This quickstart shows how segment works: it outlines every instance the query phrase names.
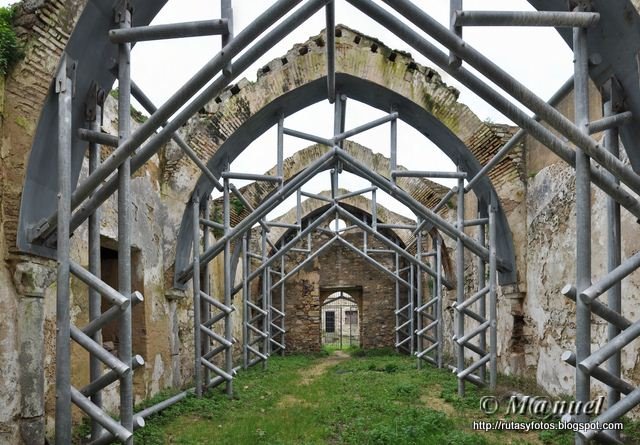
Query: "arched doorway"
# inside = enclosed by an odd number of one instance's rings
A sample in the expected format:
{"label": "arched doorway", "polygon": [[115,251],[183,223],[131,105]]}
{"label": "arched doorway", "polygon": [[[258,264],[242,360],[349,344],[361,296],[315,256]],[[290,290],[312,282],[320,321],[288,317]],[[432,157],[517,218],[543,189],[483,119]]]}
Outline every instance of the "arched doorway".
{"label": "arched doorway", "polygon": [[335,349],[342,350],[360,346],[361,306],[360,302],[353,296],[343,290],[339,290],[332,293],[325,298],[321,307],[321,339],[322,347],[326,349]]}

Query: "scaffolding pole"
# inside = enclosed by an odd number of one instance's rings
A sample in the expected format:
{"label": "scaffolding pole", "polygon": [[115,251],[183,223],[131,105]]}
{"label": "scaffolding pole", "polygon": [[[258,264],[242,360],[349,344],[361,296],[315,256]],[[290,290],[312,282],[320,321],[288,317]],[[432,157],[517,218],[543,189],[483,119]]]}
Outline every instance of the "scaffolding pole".
{"label": "scaffolding pole", "polygon": [[[609,227],[607,245],[607,267],[609,274],[621,265],[622,259],[622,246],[620,212],[620,205],[611,198],[607,196],[607,226]],[[614,156],[619,158],[620,154],[619,145],[619,130],[617,126],[613,126],[605,131],[605,148]],[[609,309],[618,313],[622,313],[622,287],[620,281],[608,291],[608,298],[607,305]],[[603,109],[605,118],[612,116],[616,113],[614,101],[617,95],[611,79],[605,95]],[[607,361],[607,369],[610,374],[617,378],[621,377],[621,354],[619,350]],[[610,385],[607,395],[607,406],[612,407],[620,401],[620,391]],[[607,330],[607,338],[610,343],[622,332],[614,323],[608,323]],[[620,431],[610,429],[609,434],[618,439],[620,438]],[[611,175],[613,182],[618,180]]]}
{"label": "scaffolding pole", "polygon": [[[418,268],[417,272],[416,291],[416,328],[415,332],[416,338],[416,346],[417,368],[422,369],[422,352],[424,348],[422,332],[424,317],[422,310],[423,298],[422,273]],[[416,258],[421,261],[422,255],[422,232],[418,230],[416,248]],[[419,225],[419,221],[418,219],[417,225]]]}
{"label": "scaffolding pole", "polygon": [[58,157],[57,161],[58,177],[58,214],[57,255],[56,340],[56,444],[66,444],[71,443],[71,361],[70,328],[71,326],[70,311],[70,239],[71,189],[72,99],[73,83],[68,72],[71,62],[65,53],[56,78],[56,91],[58,98]]}
{"label": "scaffolding pole", "polygon": [[[579,296],[591,283],[591,193],[590,160],[588,154],[580,147],[576,147],[576,289]],[[589,93],[588,89],[589,77],[588,65],[587,32],[585,28],[574,28],[573,33],[574,65],[574,77],[575,81],[574,94],[575,115],[576,125],[588,136],[589,110]],[[591,350],[591,312],[589,306],[580,296],[576,303],[576,357],[578,363],[589,357]],[[576,370],[576,402],[587,403],[590,399],[590,378],[589,373],[578,366]],[[588,416],[583,413],[577,413],[575,421],[584,422],[588,421]],[[576,444],[586,444],[582,437],[576,434]]]}
{"label": "scaffolding pole", "polygon": [[[130,300],[132,291],[131,248],[132,218],[131,179],[131,161],[128,155],[118,169],[118,285],[120,293]],[[119,51],[118,70],[118,134],[120,145],[128,140],[131,134],[131,43],[122,43],[117,46]],[[131,370],[120,378],[120,422],[125,429],[133,434],[133,371]],[[130,363],[133,357],[132,348],[132,308],[130,304],[124,311],[120,319],[118,352],[120,359],[123,363]],[[121,30],[126,30],[132,27],[132,7],[128,1],[124,1],[116,12],[116,22]],[[132,434],[124,443],[128,445],[134,444]]]}
{"label": "scaffolding pole", "polygon": [[[201,276],[200,280],[202,292],[210,296],[211,294],[210,268],[208,263],[201,270]],[[211,319],[211,306],[204,300],[200,302],[200,318],[207,320]],[[202,225],[203,247],[205,251],[210,245],[210,235],[211,237],[210,227],[205,224]],[[211,350],[211,340],[206,336],[203,343],[201,335],[202,350],[201,355],[207,355]],[[210,370],[205,366],[202,378],[203,384],[205,388],[208,387],[211,381]],[[204,200],[203,216],[205,220],[210,220],[210,199],[208,198]]]}
{"label": "scaffolding pole", "polygon": [[[458,237],[456,244],[456,301],[457,305],[463,304],[465,299],[464,292],[464,245],[461,237]],[[464,201],[465,197],[464,188],[464,179],[459,178],[457,188],[457,213],[456,228],[459,232],[464,230]],[[465,327],[464,312],[460,311],[455,311],[455,339],[463,339]],[[456,368],[461,372],[465,367],[465,349],[464,344],[456,343]],[[464,397],[465,393],[465,380],[458,377],[458,397]]]}
{"label": "scaffolding pole", "polygon": [[200,202],[196,193],[192,200],[193,242],[192,252],[193,256],[193,276],[192,280],[193,288],[193,302],[194,344],[194,367],[195,395],[200,398],[203,393],[202,368],[201,360],[202,352],[201,327],[202,322],[201,317],[202,306],[201,301],[201,278],[199,256],[200,258]]}
{"label": "scaffolding pole", "polygon": [[[99,208],[89,217],[88,228],[89,272],[97,278],[101,279],[101,244],[100,235],[101,213]],[[97,87],[91,92],[93,97],[89,99],[92,103],[87,105],[87,109],[94,109],[92,116],[88,116],[88,124],[92,131],[100,132],[102,111],[102,102],[98,98],[99,93]],[[100,292],[89,286],[89,317],[90,323],[100,319],[102,312],[101,298]],[[89,174],[99,166],[101,154],[99,143],[89,143]],[[90,381],[95,381],[101,377],[103,372],[102,364],[95,354],[90,354]],[[92,419],[91,432],[91,440],[97,439],[104,429],[97,421]],[[102,391],[96,391],[91,397],[91,402],[98,408],[102,408]],[[102,344],[102,335],[101,330],[97,330],[90,338],[98,344]]]}
{"label": "scaffolding pole", "polygon": [[[567,142],[559,137],[535,119],[531,117],[474,74],[462,67],[454,68],[448,64],[449,58],[444,52],[414,31],[399,19],[370,0],[346,0],[351,4],[392,32],[454,78],[475,92],[479,96],[522,128],[570,165],[575,167],[575,151]],[[593,183],[619,203],[636,217],[640,219],[640,202],[636,196],[612,181],[597,166],[591,165],[591,174]],[[404,11],[407,1],[401,0],[402,4],[403,15],[411,20],[417,15],[424,21],[424,12],[420,10]],[[551,107],[539,98],[542,103],[538,105],[548,111]],[[592,147],[595,141],[586,141],[580,136],[581,141]],[[538,113],[539,118],[548,119],[544,113]],[[393,2],[392,7],[399,7],[398,3]],[[498,257],[498,268],[502,266]],[[620,167],[618,163],[614,161],[613,165]],[[392,3],[388,0],[382,0],[388,3]],[[448,30],[443,30],[450,36]]]}
{"label": "scaffolding pole", "polygon": [[[485,275],[486,271],[486,261],[481,257],[477,257],[477,289],[479,291],[485,288],[485,283],[486,279]],[[478,301],[477,307],[479,316],[484,319],[486,318],[486,294],[483,294]],[[486,245],[485,230],[485,224],[478,224],[478,243],[484,246]],[[478,347],[484,351],[486,351],[486,331],[480,334]],[[478,372],[478,376],[482,381],[486,381],[485,371],[485,367],[481,367]],[[478,199],[478,218],[481,219],[482,215],[480,211],[481,207],[481,203]]]}
{"label": "scaffolding pole", "polygon": [[443,310],[442,305],[442,275],[443,271],[442,264],[442,241],[439,235],[436,238],[436,268],[437,272],[435,284],[435,291],[434,295],[437,300],[436,307],[436,319],[438,320],[437,337],[437,367],[442,369],[443,363],[443,340],[444,338],[443,329],[444,331],[442,314]]}
{"label": "scaffolding pole", "polygon": [[[231,291],[233,287],[233,283],[231,275],[231,242],[228,238],[224,245],[224,275],[223,279],[224,293],[224,305],[230,309],[232,302],[232,296]],[[233,364],[233,356],[232,343],[233,345],[231,312],[229,312],[224,319],[224,337],[228,344],[225,353],[225,373],[230,376],[234,375]],[[224,235],[227,236],[231,229],[230,210],[230,199],[229,178],[224,178],[223,186],[224,202],[223,220],[224,228]],[[226,393],[228,397],[233,397],[233,383],[231,379],[226,379]],[[226,167],[228,172],[229,166]]]}
{"label": "scaffolding pole", "polygon": [[489,249],[490,253],[489,258],[489,310],[490,332],[489,352],[490,356],[490,390],[495,391],[497,384],[497,350],[498,346],[497,335],[497,286],[498,282],[497,273],[497,234],[496,215],[498,208],[498,201],[496,195],[492,194],[489,212]]}

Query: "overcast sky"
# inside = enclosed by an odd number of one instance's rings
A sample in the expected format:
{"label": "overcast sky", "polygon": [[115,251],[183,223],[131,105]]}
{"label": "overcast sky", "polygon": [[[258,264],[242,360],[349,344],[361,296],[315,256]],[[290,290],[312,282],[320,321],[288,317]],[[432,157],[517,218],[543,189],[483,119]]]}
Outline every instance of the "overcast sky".
{"label": "overcast sky", "polygon": [[[572,53],[554,29],[545,28],[464,28],[465,40],[511,74],[544,99],[548,99],[572,73]],[[132,77],[159,106],[180,86],[221,49],[220,36],[189,39],[138,43],[134,49],[132,59]],[[447,157],[425,138],[412,128],[400,122],[398,162],[414,170],[453,170],[454,166]],[[392,48],[409,51],[419,63],[429,66],[434,65],[399,39],[343,0],[336,0],[336,21],[369,35],[376,37]],[[155,20],[155,24],[220,18],[220,2],[216,0],[170,0]],[[275,128],[256,140],[232,165],[232,171],[262,173],[275,163]],[[255,79],[257,70],[271,60],[284,54],[296,43],[303,42],[323,29],[325,25],[324,11],[320,11],[283,40],[238,78]],[[287,119],[285,126],[327,137],[331,137],[333,122],[333,107],[326,100]],[[506,118],[447,75],[443,74],[445,82],[461,90],[460,101],[466,104],[481,118],[500,123],[510,123]],[[276,0],[233,0],[236,35]],[[466,10],[534,10],[525,0],[464,0]],[[352,138],[353,140],[388,156],[389,129],[387,125]],[[365,105],[350,101],[348,105],[347,129],[385,114]],[[425,11],[448,26],[449,0],[413,0]],[[328,174],[323,174],[305,186],[305,190],[316,193],[330,188]],[[340,179],[340,186],[353,190],[367,186],[367,182],[344,173]],[[307,142],[288,137],[285,141],[285,157],[310,144]],[[382,204],[409,217],[413,217],[410,211],[391,199],[381,198]],[[284,213],[295,203],[290,200],[279,207],[271,216]],[[0,0],[5,5],[14,1]],[[446,185],[451,186],[452,182],[442,181]]]}

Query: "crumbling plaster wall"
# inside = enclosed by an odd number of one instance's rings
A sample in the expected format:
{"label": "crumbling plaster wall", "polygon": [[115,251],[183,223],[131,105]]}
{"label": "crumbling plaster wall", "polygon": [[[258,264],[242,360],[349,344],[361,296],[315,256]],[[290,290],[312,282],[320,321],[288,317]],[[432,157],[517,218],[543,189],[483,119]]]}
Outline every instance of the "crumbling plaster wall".
{"label": "crumbling plaster wall", "polygon": [[[134,326],[135,335],[142,337],[139,348],[133,353],[143,355],[145,366],[135,371],[134,383],[136,404],[172,384],[172,337],[176,335],[170,326],[171,304],[165,297],[162,241],[163,224],[167,210],[161,199],[159,180],[159,160],[156,156],[132,177],[132,248],[138,253],[140,264],[135,267],[143,275],[133,282],[140,282],[143,287],[138,289],[144,296],[144,317],[142,326]],[[52,428],[55,402],[55,375],[54,356],[56,288],[54,284],[44,293],[45,309],[45,327],[44,338],[48,339],[45,354],[46,359],[45,378],[47,425]],[[72,322],[81,327],[88,322],[88,308],[87,287],[75,278],[71,279],[71,304]],[[117,226],[117,199],[114,195],[101,208],[101,235],[108,247],[115,247],[118,239]],[[80,347],[74,344],[72,351],[72,385],[81,387],[88,383],[88,354]],[[72,260],[88,268],[87,225],[83,225],[74,234],[72,241]],[[108,97],[105,105],[103,128],[111,134],[117,134],[117,115],[115,99]],[[105,409],[116,412],[119,405],[119,391],[117,382],[104,392],[103,401]],[[86,157],[80,179],[87,176],[88,161]],[[131,128],[135,129],[140,125],[133,121]],[[107,154],[107,149],[103,148],[103,156]]]}
{"label": "crumbling plaster wall", "polygon": [[[524,310],[527,344],[527,367],[536,371],[537,381],[552,393],[572,393],[574,385],[574,368],[562,362],[559,355],[568,350],[575,351],[575,304],[559,292],[567,284],[575,282],[575,177],[572,169],[563,163],[555,163],[543,168],[529,181],[527,233],[528,237],[528,254],[527,258],[529,278],[527,285],[528,294]],[[594,282],[606,272],[607,256],[606,252],[608,228],[606,218],[606,195],[593,186],[592,191],[592,278]],[[623,312],[630,320],[635,320],[640,312],[640,301],[636,296],[640,280],[636,272],[623,281],[622,289],[623,301]],[[626,258],[640,251],[640,242],[637,235],[637,220],[622,210],[622,257]],[[640,382],[640,371],[638,351],[633,347],[626,347],[622,353],[622,370],[626,378],[633,382]],[[606,322],[594,315],[592,319],[592,350],[597,350],[606,341]],[[606,295],[600,298],[606,302]]]}
{"label": "crumbling plaster wall", "polygon": [[[527,161],[526,227],[519,231],[525,242],[527,271],[526,289],[527,293],[523,308],[523,326],[522,335],[525,348],[526,369],[535,374],[538,383],[553,394],[574,393],[575,370],[560,359],[561,354],[568,350],[575,351],[575,304],[559,292],[566,284],[575,283],[575,221],[575,171],[529,135],[525,141]],[[606,273],[608,225],[606,219],[606,196],[596,186],[592,186],[592,283]],[[637,271],[622,282],[623,314],[634,321],[640,312],[640,301],[636,296],[640,281]],[[622,258],[627,258],[640,250],[640,244],[637,234],[638,225],[634,218],[622,209]],[[640,383],[639,355],[633,345],[622,351],[622,367],[624,376],[634,383]],[[595,314],[592,318],[592,350],[598,349],[607,339],[606,323]],[[597,88],[590,84],[590,119],[594,120],[602,117],[602,104]],[[556,107],[570,119],[574,117],[574,98],[572,93]],[[604,388],[594,379],[595,394],[604,394]],[[603,135],[597,133],[594,138],[600,141]],[[606,302],[606,294],[600,300]]]}
{"label": "crumbling plaster wall", "polygon": [[16,250],[16,235],[22,187],[31,144],[37,121],[62,50],[84,5],[85,0],[72,0],[61,2],[34,0],[21,5],[16,23],[16,31],[24,46],[24,57],[2,80],[0,144],[0,311],[3,315],[0,324],[0,358],[3,376],[0,386],[0,443],[41,443],[44,432],[44,408],[43,395],[45,381],[43,371],[45,351],[51,343],[50,338],[44,338],[45,314],[45,291],[54,279],[52,262],[22,255]]}
{"label": "crumbling plaster wall", "polygon": [[[24,46],[24,56],[2,80],[1,97],[0,200],[0,310],[3,315],[0,325],[0,357],[4,377],[0,383],[0,444],[42,443],[46,428],[49,433],[53,430],[55,366],[55,262],[22,254],[16,249],[16,235],[21,195],[32,141],[39,116],[61,54],[85,4],[85,0],[35,0],[20,4],[15,28]],[[136,332],[146,338],[140,350],[134,351],[144,356],[146,366],[137,370],[134,382],[137,403],[169,386],[182,387],[191,380],[193,371],[192,356],[193,327],[190,292],[172,289],[175,237],[183,211],[195,181],[185,180],[162,184],[160,172],[166,162],[167,149],[133,175],[133,247],[139,252],[141,276],[144,298],[144,327]],[[87,289],[77,279],[71,279],[72,321],[80,326],[87,322]],[[116,203],[112,197],[102,208],[101,236],[114,247],[117,237]],[[73,385],[82,386],[88,382],[88,354],[75,345],[72,352]],[[87,266],[86,225],[77,229],[72,240],[72,257],[78,263]],[[117,116],[114,99],[109,97],[105,106],[105,131],[117,135]],[[117,383],[104,392],[105,407],[112,412],[117,405],[118,391]],[[86,158],[81,177],[87,176]],[[184,177],[194,178],[196,172],[192,171]],[[55,163],[53,159],[51,174],[55,174]],[[79,411],[74,409],[74,417],[78,419]],[[112,150],[103,146],[103,153]]]}

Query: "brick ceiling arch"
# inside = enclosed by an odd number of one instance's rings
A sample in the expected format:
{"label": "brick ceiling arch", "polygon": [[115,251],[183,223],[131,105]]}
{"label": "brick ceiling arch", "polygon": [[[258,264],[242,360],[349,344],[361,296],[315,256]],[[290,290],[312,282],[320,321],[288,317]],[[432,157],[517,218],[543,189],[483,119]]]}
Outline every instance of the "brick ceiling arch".
{"label": "brick ceiling arch", "polygon": [[[450,189],[425,178],[401,177],[396,180],[398,185],[410,194],[415,199],[429,208],[435,207]],[[329,150],[327,146],[315,144],[294,153],[291,157],[284,159],[283,168],[285,183],[301,172],[305,167],[319,158]],[[345,141],[344,148],[349,154],[380,175],[390,178],[390,160],[386,157],[352,141]],[[277,188],[273,183],[254,182],[239,189],[243,195],[254,208],[270,195]],[[231,219],[233,225],[249,214],[248,208],[238,213],[232,212]],[[275,176],[276,172],[275,166],[263,174]],[[214,205],[222,206],[222,199],[217,199]],[[407,170],[402,166],[397,167],[401,170]]]}
{"label": "brick ceiling arch", "polygon": [[[365,215],[370,218],[372,214],[372,200],[362,195],[347,197],[340,201],[355,217]],[[388,209],[379,203],[376,203],[376,212],[379,222],[389,224],[395,224],[408,225],[415,224],[414,220],[407,218]],[[397,237],[403,247],[409,245],[408,251],[415,255],[416,249],[415,238],[412,231],[404,229],[378,229],[390,239]],[[308,199],[302,202],[301,219],[313,218],[325,212],[331,204],[317,199]],[[435,228],[428,234],[433,237],[439,237],[442,241],[442,262],[446,278],[451,282],[455,281],[452,259],[446,241]],[[279,240],[295,230],[278,227],[272,227],[268,235],[269,239],[274,245],[278,245]],[[296,223],[297,213],[295,207],[283,215],[275,219],[275,221],[292,224]],[[428,250],[429,243],[424,236],[423,241],[423,253]],[[327,198],[331,198],[331,191],[324,191],[317,194]],[[339,188],[338,195],[349,193],[351,191]]]}
{"label": "brick ceiling arch", "polygon": [[[340,25],[336,31],[336,83],[339,91],[349,97],[387,112],[392,105],[398,112],[400,119],[420,131],[472,176],[480,170],[482,163],[491,158],[513,133],[513,128],[483,122],[465,105],[458,101],[458,92],[444,83],[436,71],[418,64],[406,53],[392,50],[377,40]],[[201,157],[208,160],[208,168],[218,176],[227,163],[232,161],[254,140],[274,125],[281,114],[288,116],[326,98],[326,69],[324,55],[325,34],[322,33],[301,44],[297,44],[286,54],[272,61],[261,69],[255,82],[242,80],[213,101],[191,120],[188,129],[188,140]],[[505,158],[487,177],[479,181],[473,190],[485,209],[494,189],[491,181],[507,181],[523,173],[517,156]],[[190,218],[187,211],[182,220],[176,254],[176,271],[182,271],[188,264],[191,245]],[[498,231],[504,235],[499,239],[498,254],[512,264],[514,256],[510,229],[503,213],[498,211]],[[195,185],[195,192],[203,201],[214,187],[205,176],[201,176]],[[189,161],[183,158],[177,158],[167,162],[165,174],[171,176]],[[515,281],[515,270],[501,273],[501,283],[506,284]]]}

